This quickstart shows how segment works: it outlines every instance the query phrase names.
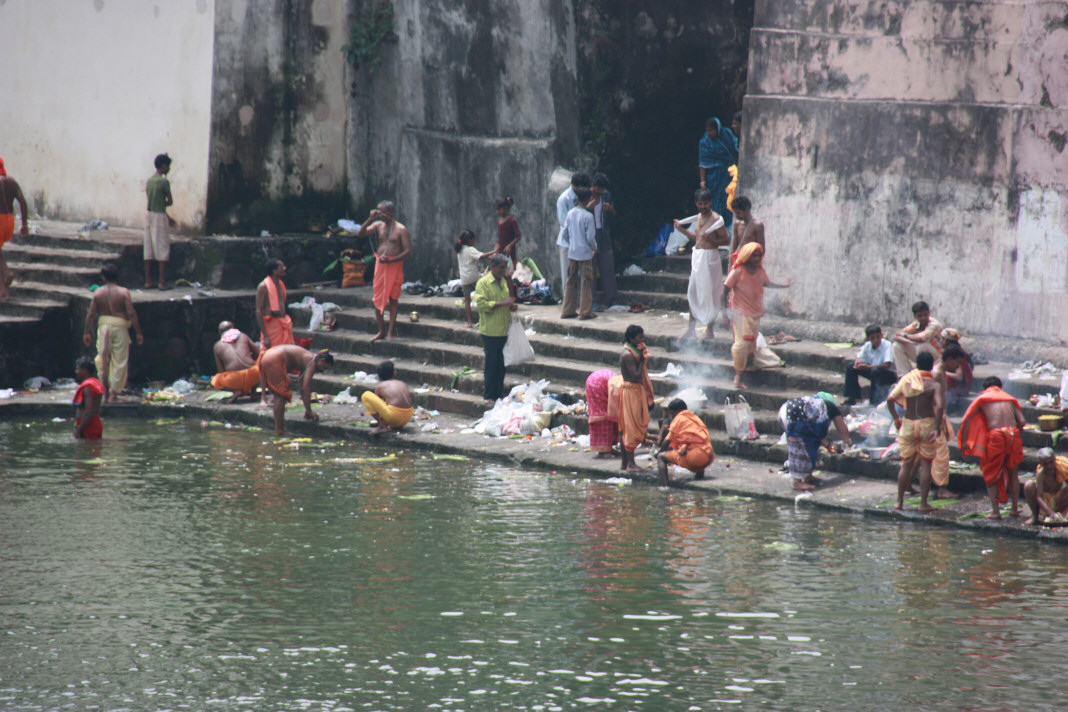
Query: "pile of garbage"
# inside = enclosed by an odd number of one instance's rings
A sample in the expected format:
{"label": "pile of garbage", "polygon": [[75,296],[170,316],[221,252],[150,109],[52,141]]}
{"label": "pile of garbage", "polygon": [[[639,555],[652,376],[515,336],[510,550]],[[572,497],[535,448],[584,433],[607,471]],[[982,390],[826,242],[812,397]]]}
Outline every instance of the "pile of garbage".
{"label": "pile of garbage", "polygon": [[515,386],[507,396],[497,401],[492,409],[486,412],[472,427],[475,432],[494,437],[525,435],[566,440],[576,439],[576,433],[565,423],[553,429],[549,428],[554,413],[581,414],[585,412],[586,403],[579,399],[568,405],[547,392],[550,382],[544,379]]}

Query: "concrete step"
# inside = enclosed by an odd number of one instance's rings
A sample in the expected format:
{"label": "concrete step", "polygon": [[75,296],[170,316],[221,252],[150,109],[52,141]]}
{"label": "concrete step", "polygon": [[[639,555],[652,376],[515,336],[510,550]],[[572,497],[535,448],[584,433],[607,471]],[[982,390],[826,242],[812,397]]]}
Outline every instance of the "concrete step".
{"label": "concrete step", "polygon": [[86,288],[92,284],[102,282],[99,272],[99,263],[95,269],[82,266],[71,266],[63,264],[49,264],[45,262],[29,262],[13,261],[8,263],[18,279],[30,282],[44,283],[57,287]]}
{"label": "concrete step", "polygon": [[79,267],[96,273],[104,263],[117,260],[122,256],[119,252],[100,249],[95,245],[88,245],[83,249],[49,247],[32,242],[16,243],[12,242],[4,247],[4,253],[9,262],[14,261],[26,264],[44,264],[56,266]]}

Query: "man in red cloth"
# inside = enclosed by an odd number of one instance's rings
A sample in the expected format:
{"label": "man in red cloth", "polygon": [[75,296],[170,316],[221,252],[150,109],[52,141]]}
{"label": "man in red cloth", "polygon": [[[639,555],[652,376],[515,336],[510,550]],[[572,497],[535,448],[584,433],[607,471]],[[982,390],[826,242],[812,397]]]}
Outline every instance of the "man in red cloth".
{"label": "man in red cloth", "polygon": [[292,399],[289,375],[291,371],[299,372],[300,395],[305,409],[304,419],[319,421],[319,416],[311,409],[311,387],[315,374],[333,367],[334,357],[327,351],[313,353],[301,347],[290,344],[261,351],[256,364],[259,370],[261,392],[269,392],[274,396],[272,404],[276,436],[284,435],[284,419],[285,407]]}
{"label": "man in red cloth", "polygon": [[75,374],[79,384],[73,398],[73,404],[76,409],[76,422],[74,433],[75,439],[94,440],[100,440],[102,436],[102,422],[99,415],[104,392],[104,386],[96,377],[96,366],[92,359],[84,358],[78,361],[75,368]]}
{"label": "man in red cloth", "polygon": [[1019,403],[1001,389],[1002,383],[997,377],[989,377],[983,383],[984,390],[968,408],[961,423],[958,434],[958,445],[963,455],[978,455],[992,510],[986,518],[1001,519],[999,504],[1011,499],[1010,516],[1019,516],[1018,504],[1019,486],[1017,467],[1024,460],[1020,430],[1026,425]]}
{"label": "man in red cloth", "polygon": [[[8,176],[2,158],[0,158],[0,250],[13,237],[15,230],[15,222],[14,205],[16,201],[21,205],[21,226],[20,235],[24,237],[29,234],[27,219],[27,203],[19,185],[16,180]],[[9,287],[14,279],[14,275],[10,271],[4,258],[0,253],[0,302],[9,300]]]}
{"label": "man in red cloth", "polygon": [[[379,332],[369,340],[374,341],[384,338],[388,341],[392,341],[403,280],[403,260],[411,254],[410,238],[408,228],[394,219],[394,204],[388,200],[379,203],[362,225],[357,237],[362,237],[374,233],[377,240],[372,299]],[[383,316],[388,306],[389,312],[389,324],[387,332]]]}
{"label": "man in red cloth", "polygon": [[667,405],[667,414],[670,419],[666,438],[661,444],[661,451],[658,456],[658,469],[661,486],[669,485],[668,463],[678,465],[695,473],[695,479],[700,480],[705,478],[705,469],[715,460],[707,426],[697,415],[688,410],[685,402],[676,398]]}
{"label": "man in red cloth", "polygon": [[271,259],[266,262],[266,278],[257,286],[256,303],[257,321],[261,331],[262,345],[265,350],[279,345],[295,345],[292,329],[292,319],[286,312],[287,291],[283,279],[286,273],[286,265],[281,259]]}

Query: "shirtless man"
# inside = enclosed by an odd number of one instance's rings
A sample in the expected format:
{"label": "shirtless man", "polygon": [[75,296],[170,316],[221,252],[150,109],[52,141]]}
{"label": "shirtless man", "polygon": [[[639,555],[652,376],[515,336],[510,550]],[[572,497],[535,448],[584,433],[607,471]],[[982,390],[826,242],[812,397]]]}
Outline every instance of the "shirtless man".
{"label": "shirtless man", "polygon": [[126,387],[130,339],[128,330],[133,327],[138,345],[143,345],[144,339],[129,291],[117,284],[118,268],[110,263],[103,266],[100,273],[104,285],[94,292],[84,325],[83,343],[87,347],[92,346],[92,328],[96,322],[97,346],[96,366],[105,388],[105,403],[118,403],[117,395]]}
{"label": "shirtless man", "polygon": [[[410,236],[407,228],[395,220],[393,202],[384,201],[379,203],[362,225],[357,237],[363,237],[374,233],[378,242],[373,282],[373,304],[379,331],[370,341],[374,341],[384,338],[388,341],[392,341],[403,280],[403,260],[411,254]],[[389,310],[389,325],[387,333],[384,321],[384,313],[388,304]]]}
{"label": "shirtless man", "polygon": [[1053,448],[1045,447],[1036,452],[1039,462],[1035,477],[1027,482],[1024,487],[1024,494],[1032,516],[1025,522],[1029,525],[1038,525],[1043,517],[1055,522],[1063,522],[1068,511],[1068,457],[1056,456]]}
{"label": "shirtless man", "polygon": [[0,158],[0,302],[7,301],[10,297],[9,288],[14,278],[2,254],[3,245],[13,237],[15,221],[14,210],[14,204],[17,200],[21,209],[21,224],[20,235],[24,237],[29,234],[27,218],[27,204],[20,187],[16,180],[7,175],[2,158]]}
{"label": "shirtless man", "polygon": [[283,280],[288,269],[282,259],[270,259],[265,264],[266,278],[258,285],[256,295],[256,312],[257,322],[261,332],[262,348],[267,349],[277,345],[295,344],[292,332],[292,319],[286,312],[287,289]]}
{"label": "shirtless man", "polygon": [[729,242],[722,216],[711,210],[712,194],[704,188],[695,191],[694,200],[699,212],[691,225],[693,229],[688,231],[679,220],[674,221],[675,229],[696,242],[691,257],[691,271],[687,292],[690,315],[686,331],[679,339],[679,344],[696,335],[697,320],[707,325],[705,336],[698,340],[700,344],[713,338],[713,323],[717,313],[721,311],[725,300],[721,285],[723,281],[722,267],[718,247]]}
{"label": "shirtless man", "polygon": [[312,411],[310,401],[312,381],[316,373],[324,371],[332,367],[334,362],[333,356],[328,352],[313,353],[299,346],[293,345],[281,345],[262,351],[257,362],[260,374],[260,387],[265,393],[268,389],[273,395],[273,411],[276,437],[284,434],[284,414],[286,405],[293,398],[290,389],[289,371],[299,370],[299,390],[305,409],[304,419],[319,421],[319,416]]}
{"label": "shirtless man", "polygon": [[[934,499],[956,498],[956,494],[948,489],[950,455],[949,444],[955,436],[947,413],[943,419],[936,444],[937,448],[937,453],[932,465],[932,482],[937,489]],[[944,394],[948,394],[947,372],[952,372],[959,368],[965,356],[963,350],[958,346],[950,346],[945,349],[941,360],[932,368],[932,374],[939,384]]]}
{"label": "shirtless man", "polygon": [[969,407],[962,419],[958,435],[958,445],[964,455],[978,456],[992,511],[986,518],[1001,519],[999,504],[1011,499],[1011,517],[1019,516],[1018,504],[1019,484],[1017,468],[1023,462],[1023,453],[1021,435],[1025,422],[1019,403],[1013,397],[1001,390],[1002,382],[996,377],[989,377],[983,383],[984,389]]}
{"label": "shirtless man", "polygon": [[[936,511],[927,502],[931,481],[931,466],[937,452],[937,442],[945,409],[945,391],[932,374],[933,358],[929,353],[923,352],[917,358],[917,368],[905,375],[893,389],[887,402],[888,407],[898,431],[898,440],[902,461],[898,477],[898,496],[895,508],[901,511],[905,493],[911,489],[911,483],[917,469],[920,468],[920,487],[921,503],[918,509],[922,514]],[[905,400],[905,411],[904,422],[896,411]]]}
{"label": "shirtless man", "polygon": [[393,429],[399,430],[411,420],[413,413],[413,403],[409,389],[404,382],[396,378],[394,363],[386,361],[379,364],[377,371],[379,383],[373,392],[367,391],[362,394],[361,399],[367,413],[375,419],[375,427],[370,431],[372,435],[378,435]]}
{"label": "shirtless man", "polygon": [[[250,337],[239,330],[229,321],[222,321],[218,327],[220,338],[213,348],[217,373],[212,379],[212,386],[218,389],[234,391],[234,396],[227,402],[234,403],[242,395],[253,395],[259,380],[259,373],[256,363],[261,349]],[[262,402],[266,405],[266,393],[262,393]]]}

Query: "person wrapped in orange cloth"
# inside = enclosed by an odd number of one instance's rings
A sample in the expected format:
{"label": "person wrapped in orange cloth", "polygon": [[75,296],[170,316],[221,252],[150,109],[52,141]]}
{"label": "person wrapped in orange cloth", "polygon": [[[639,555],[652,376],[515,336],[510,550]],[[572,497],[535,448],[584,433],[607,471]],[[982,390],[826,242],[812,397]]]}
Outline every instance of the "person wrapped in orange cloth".
{"label": "person wrapped in orange cloth", "polygon": [[[622,383],[618,398],[618,405],[614,408],[620,432],[622,458],[620,469],[625,472],[636,472],[640,470],[635,461],[635,449],[646,440],[649,419],[649,409],[654,402],[653,391],[647,368],[648,355],[643,328],[636,325],[629,325],[625,332],[624,349],[620,358],[620,369],[622,376]],[[611,407],[609,417],[614,416]]]}
{"label": "person wrapped in orange cloth", "polygon": [[[250,337],[239,330],[229,321],[222,321],[218,327],[220,338],[213,348],[217,372],[210,382],[213,387],[220,390],[232,391],[234,395],[228,402],[233,404],[239,397],[253,394],[259,383],[259,370],[256,364],[260,351],[259,347]],[[266,394],[264,393],[262,402],[266,403]]]}
{"label": "person wrapped in orange cloth", "polygon": [[311,410],[311,385],[315,374],[333,367],[334,358],[328,351],[314,353],[295,345],[282,345],[261,351],[256,364],[259,369],[261,390],[268,391],[274,396],[272,405],[275,425],[275,434],[280,437],[283,433],[285,405],[292,400],[289,377],[289,370],[296,370],[300,372],[299,380],[301,397],[305,408],[305,419],[318,421],[320,417]]}
{"label": "person wrapped in orange cloth", "polygon": [[695,474],[694,480],[704,479],[706,469],[713,461],[715,457],[710,440],[707,426],[697,415],[688,410],[686,402],[676,398],[669,403],[666,409],[668,418],[670,422],[666,436],[661,442],[658,458],[658,471],[661,485],[665,486],[669,485],[668,464],[674,464],[688,469]]}
{"label": "person wrapped in orange cloth", "polygon": [[99,414],[105,390],[103,385],[96,376],[96,367],[94,361],[88,358],[83,358],[76,363],[75,374],[79,384],[75,392],[72,402],[76,409],[76,423],[74,433],[75,439],[94,440],[100,440],[102,436],[102,423]]}
{"label": "person wrapped in orange cloth", "polygon": [[267,277],[257,286],[256,304],[257,321],[261,331],[262,348],[268,349],[274,346],[295,344],[292,328],[292,319],[286,312],[287,289],[283,281],[287,270],[285,263],[280,259],[272,259],[267,261],[265,266]]}
{"label": "person wrapped in orange cloth", "polygon": [[1019,484],[1017,468],[1023,460],[1023,452],[1020,430],[1026,425],[1019,402],[1001,389],[1002,383],[997,377],[989,377],[983,383],[984,390],[971,404],[964,415],[958,433],[958,445],[964,455],[978,455],[992,510],[987,519],[1001,519],[999,504],[1011,499],[1010,516],[1019,516],[1018,504]]}
{"label": "person wrapped in orange cloth", "polygon": [[[407,227],[395,219],[395,207],[391,201],[381,201],[363,223],[357,237],[375,235],[378,243],[375,253],[376,260],[374,272],[372,300],[379,332],[370,340],[375,341],[383,338],[392,342],[403,280],[403,262],[412,252],[409,232]],[[383,318],[387,306],[389,310],[388,332]]]}

